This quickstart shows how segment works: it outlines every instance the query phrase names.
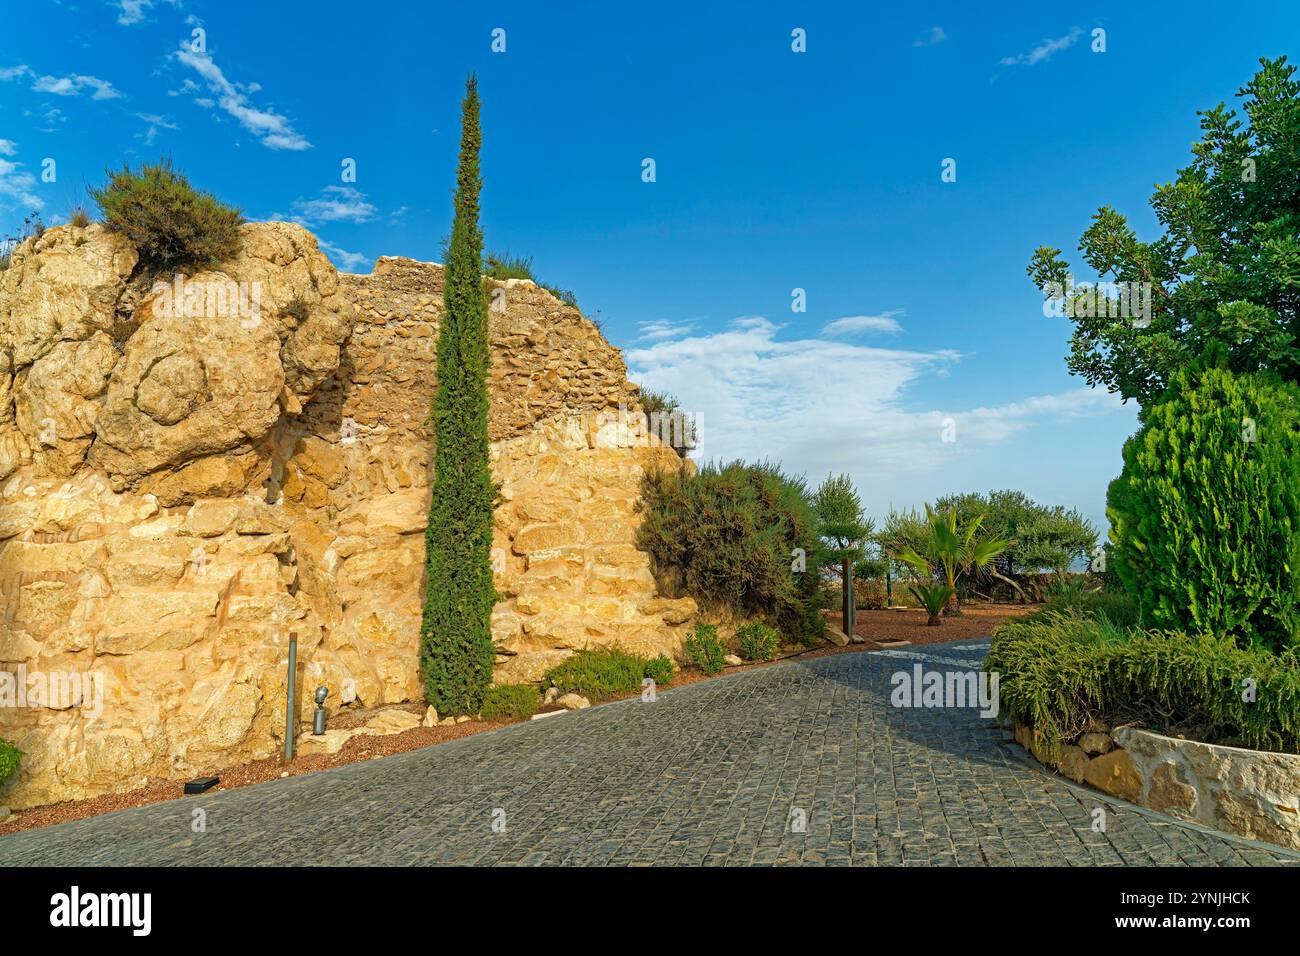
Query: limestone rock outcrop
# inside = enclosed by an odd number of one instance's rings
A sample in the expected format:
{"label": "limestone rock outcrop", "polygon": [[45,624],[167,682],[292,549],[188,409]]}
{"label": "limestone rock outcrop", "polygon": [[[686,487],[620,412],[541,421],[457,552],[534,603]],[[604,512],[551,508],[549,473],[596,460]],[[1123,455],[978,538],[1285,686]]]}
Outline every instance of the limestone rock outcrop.
{"label": "limestone rock outcrop", "polygon": [[[298,642],[300,720],[310,721],[315,687],[330,687],[329,705],[383,706],[422,699],[418,654],[431,438],[425,425],[436,384],[436,340],[442,312],[442,269],[434,264],[382,257],[370,276],[337,274],[306,229],[285,223],[247,224],[240,258],[194,277],[146,276],[129,242],[98,227],[57,227],[20,246],[0,280],[0,734],[26,752],[19,773],[0,790],[0,804],[18,808],[124,789],[143,777],[176,777],[275,754],[283,745],[287,643]],[[501,488],[492,557],[500,600],[492,617],[499,682],[533,681],[576,649],[616,642],[641,653],[676,653],[697,609],[692,599],[659,596],[647,556],[635,547],[639,486],[646,469],[692,467],[645,429],[619,352],[580,313],[529,282],[510,279],[493,298],[490,425],[492,468]],[[42,699],[5,703],[20,684]]]}

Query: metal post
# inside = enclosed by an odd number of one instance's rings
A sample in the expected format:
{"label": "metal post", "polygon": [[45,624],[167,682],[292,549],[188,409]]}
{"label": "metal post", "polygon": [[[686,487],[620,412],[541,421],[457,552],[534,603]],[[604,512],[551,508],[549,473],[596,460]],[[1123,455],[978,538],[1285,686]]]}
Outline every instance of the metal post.
{"label": "metal post", "polygon": [[316,709],[313,716],[313,735],[318,736],[324,735],[326,731],[326,712],[324,707],[324,703],[328,696],[328,687],[322,686],[317,689],[315,696],[316,704]]}
{"label": "metal post", "polygon": [[892,570],[887,566],[886,574],[887,594],[887,607],[892,607]]}
{"label": "metal post", "polygon": [[287,763],[293,760],[295,748],[295,733],[296,717],[295,713],[296,699],[295,689],[296,679],[296,634],[291,633],[289,640],[288,663],[288,678],[286,724],[284,755],[284,761]]}
{"label": "metal post", "polygon": [[844,576],[844,593],[841,598],[840,605],[840,623],[844,625],[844,632],[851,637],[853,636],[853,558],[845,558],[839,573]]}
{"label": "metal post", "polygon": [[849,561],[849,626],[844,628],[844,632],[849,636],[849,640],[853,640],[853,628],[858,627],[858,596],[853,590],[853,562]]}

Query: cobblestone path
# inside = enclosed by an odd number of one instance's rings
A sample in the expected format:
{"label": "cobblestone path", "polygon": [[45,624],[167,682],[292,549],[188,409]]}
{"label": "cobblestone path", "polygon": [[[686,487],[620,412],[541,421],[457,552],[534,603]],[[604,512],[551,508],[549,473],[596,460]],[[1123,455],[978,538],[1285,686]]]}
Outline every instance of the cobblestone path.
{"label": "cobblestone path", "polygon": [[[849,653],[755,669],[663,692],[655,702],[629,700],[518,725],[417,751],[245,788],[178,800],[0,838],[0,865],[163,864],[489,864],[738,865],[755,864],[1066,865],[1295,864],[1298,856],[1211,834],[1137,810],[1048,775],[1026,761],[1006,733],[970,709],[896,709],[889,704],[891,674],[914,667],[961,669],[977,666],[988,642],[967,642],[885,653]],[[206,833],[192,832],[192,812],[206,810]],[[1105,833],[1093,830],[1096,809],[1105,809]]]}

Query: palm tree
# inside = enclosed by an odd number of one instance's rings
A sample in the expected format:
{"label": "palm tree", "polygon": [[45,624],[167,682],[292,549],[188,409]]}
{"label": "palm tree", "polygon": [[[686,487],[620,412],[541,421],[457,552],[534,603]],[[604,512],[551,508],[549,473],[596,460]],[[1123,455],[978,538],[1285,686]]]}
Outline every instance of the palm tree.
{"label": "palm tree", "polygon": [[926,626],[939,626],[941,622],[940,614],[944,611],[954,593],[953,589],[947,585],[918,583],[909,587],[910,591],[927,611],[929,615]]}
{"label": "palm tree", "polygon": [[945,512],[937,512],[926,505],[928,539],[925,543],[923,555],[912,549],[896,555],[897,559],[909,565],[922,577],[931,578],[937,575],[945,587],[951,591],[944,614],[961,614],[957,597],[957,583],[961,576],[971,571],[984,569],[1012,543],[1008,539],[976,539],[984,517],[980,515],[971,520],[963,530],[959,530],[956,509],[949,509]]}

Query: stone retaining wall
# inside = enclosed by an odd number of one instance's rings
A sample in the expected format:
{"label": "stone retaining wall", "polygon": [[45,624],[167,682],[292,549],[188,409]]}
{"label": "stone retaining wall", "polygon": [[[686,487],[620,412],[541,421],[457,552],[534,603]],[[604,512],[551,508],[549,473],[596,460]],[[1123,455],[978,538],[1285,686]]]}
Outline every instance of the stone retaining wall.
{"label": "stone retaining wall", "polygon": [[1224,832],[1300,850],[1300,755],[1266,752],[1198,742],[1128,727],[1116,728],[1113,732],[1097,726],[1070,743],[1063,744],[1055,761],[1034,740],[1029,728],[1016,724],[1015,739],[1042,762],[1070,778],[1127,801]]}

